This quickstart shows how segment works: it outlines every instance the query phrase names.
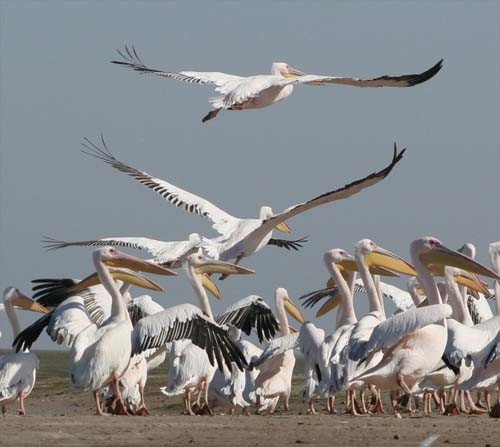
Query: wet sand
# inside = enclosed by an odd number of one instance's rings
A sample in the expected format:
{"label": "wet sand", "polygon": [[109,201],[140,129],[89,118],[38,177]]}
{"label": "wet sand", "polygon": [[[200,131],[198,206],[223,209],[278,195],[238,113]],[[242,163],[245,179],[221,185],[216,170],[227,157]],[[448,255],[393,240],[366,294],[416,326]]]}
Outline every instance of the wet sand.
{"label": "wet sand", "polygon": [[[489,446],[500,446],[500,419],[494,419],[487,416],[472,416],[462,415],[457,417],[405,415],[401,421],[389,415],[381,416],[320,415],[312,416],[305,415],[305,406],[297,395],[301,385],[300,370],[295,378],[290,413],[270,416],[255,415],[229,417],[216,410],[216,416],[198,416],[190,417],[182,415],[180,398],[166,398],[159,391],[159,387],[165,385],[166,377],[165,365],[159,368],[150,375],[146,392],[146,401],[151,413],[150,417],[136,417],[116,416],[98,417],[93,415],[94,407],[91,394],[77,391],[70,387],[67,375],[68,359],[66,354],[58,352],[43,352],[39,354],[41,364],[36,387],[26,402],[27,417],[15,416],[15,406],[10,406],[8,415],[0,420],[0,445],[86,446],[91,445],[111,446],[146,445],[180,446],[185,445],[207,445],[269,446],[305,444],[334,446],[360,445],[381,446],[417,446],[430,435],[439,435],[433,446],[454,445]],[[338,398],[338,408],[343,409],[342,399]],[[390,406],[385,402],[386,410]]]}

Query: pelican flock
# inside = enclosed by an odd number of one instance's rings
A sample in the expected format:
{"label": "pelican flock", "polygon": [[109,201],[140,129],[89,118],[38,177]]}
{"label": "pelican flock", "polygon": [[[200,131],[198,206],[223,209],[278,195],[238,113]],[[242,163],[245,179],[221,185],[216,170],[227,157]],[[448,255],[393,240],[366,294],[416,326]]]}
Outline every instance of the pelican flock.
{"label": "pelican flock", "polygon": [[[211,310],[210,295],[220,300],[222,293],[213,278],[259,273],[239,264],[268,245],[298,251],[308,239],[276,239],[272,231],[291,232],[288,220],[311,209],[353,197],[391,176],[394,183],[400,182],[396,170],[405,152],[395,145],[389,162],[377,170],[362,168],[370,173],[276,213],[268,204],[261,207],[256,217],[236,217],[209,200],[116,159],[102,136],[97,142],[84,138],[84,152],[107,164],[157,193],[167,203],[208,220],[217,237],[192,232],[182,240],[158,240],[147,237],[148,227],[141,236],[116,235],[68,242],[48,237],[43,240],[48,249],[91,246],[94,272],[80,280],[62,278],[33,280],[33,300],[12,287],[6,287],[0,309],[7,314],[13,333],[12,351],[0,357],[0,405],[5,416],[8,405],[18,400],[20,416],[26,414],[25,401],[35,386],[36,369],[44,366],[30,350],[45,329],[52,341],[69,349],[68,379],[73,386],[92,393],[97,415],[150,415],[145,396],[149,371],[167,363],[166,384],[160,390],[167,398],[182,399],[185,415],[212,414],[219,408],[231,416],[237,413],[270,415],[278,411],[288,412],[297,353],[304,363],[303,400],[306,413],[318,414],[317,400],[324,401],[324,411],[333,415],[340,410],[334,398],[345,394],[345,411],[353,415],[386,413],[382,398],[388,394],[393,416],[397,418],[419,411],[419,397],[424,398],[423,414],[431,414],[433,399],[438,413],[449,414],[493,412],[492,393],[499,393],[500,377],[500,241],[489,244],[492,268],[475,261],[476,247],[468,242],[459,250],[450,249],[434,236],[419,237],[409,242],[410,261],[365,237],[353,243],[353,256],[345,248],[324,247],[323,261],[328,273],[327,287],[307,293],[314,285],[304,283],[304,290],[287,291],[286,284],[276,284],[273,302],[256,294],[237,298],[218,316]],[[367,78],[309,75],[285,63],[272,63],[271,74],[242,77],[218,72],[164,71],[146,67],[134,47],[126,47],[113,63],[136,71],[187,82],[213,85],[218,95],[210,100],[213,109],[201,121],[214,119],[222,110],[261,109],[289,97],[297,84],[320,86],[335,84],[363,87],[412,87],[430,80],[442,69],[442,60],[421,74]],[[186,276],[194,296],[183,304],[165,307],[148,295],[131,296],[130,285],[160,293],[163,289],[146,275]],[[306,321],[290,297],[300,294],[306,308],[321,304],[314,321]],[[38,312],[44,315],[21,331],[15,309]],[[333,327],[321,328],[319,318],[335,309],[337,313]],[[146,260],[121,252],[122,248],[146,251],[153,259]],[[356,307],[357,295],[367,296],[368,310],[363,316]],[[407,277],[408,292],[388,283],[400,275]],[[391,315],[385,303],[390,301],[397,310]],[[495,313],[487,301],[495,296]],[[288,314],[300,325],[289,323]],[[494,280],[492,287],[485,281]]]}

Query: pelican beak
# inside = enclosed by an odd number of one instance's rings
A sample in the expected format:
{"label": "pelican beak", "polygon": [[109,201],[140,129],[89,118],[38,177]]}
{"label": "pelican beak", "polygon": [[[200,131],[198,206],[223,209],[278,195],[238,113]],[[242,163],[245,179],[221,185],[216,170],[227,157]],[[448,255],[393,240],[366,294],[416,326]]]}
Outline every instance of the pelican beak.
{"label": "pelican beak", "polygon": [[[399,277],[399,275],[391,270],[387,268],[377,265],[370,265],[369,268],[370,273],[381,276],[394,277]],[[349,257],[337,265],[350,272],[358,271],[357,265],[355,260],[351,255]]]}
{"label": "pelican beak", "polygon": [[240,274],[254,274],[255,271],[238,265],[218,260],[207,260],[204,264],[197,267],[196,268],[197,273],[201,274],[205,273],[210,274],[219,273],[223,275]]}
{"label": "pelican beak", "polygon": [[441,244],[420,255],[420,260],[426,265],[432,264],[451,266],[473,273],[480,275],[485,276],[499,280],[500,276],[489,268],[466,256],[456,251],[450,249]]}
{"label": "pelican beak", "polygon": [[316,317],[320,317],[324,315],[337,307],[341,302],[341,298],[340,294],[337,293],[332,297],[327,300],[321,307],[316,314]]}
{"label": "pelican beak", "polygon": [[[152,280],[130,269],[114,267],[109,267],[111,276],[116,280],[120,280],[129,284],[137,286],[146,289],[156,291],[164,291],[164,288]],[[71,288],[73,292],[78,292],[101,283],[97,273],[93,273],[80,281],[78,284]]]}
{"label": "pelican beak", "polygon": [[382,267],[391,271],[411,276],[416,276],[417,274],[415,270],[411,264],[399,256],[389,251],[377,246],[366,258],[366,261],[369,266],[375,266]]}
{"label": "pelican beak", "polygon": [[111,260],[105,261],[105,264],[112,267],[121,267],[130,269],[136,271],[140,271],[148,273],[170,276],[178,275],[176,273],[154,262],[146,260],[129,255],[120,252],[118,255]]}
{"label": "pelican beak", "polygon": [[282,232],[290,234],[292,231],[289,225],[285,222],[281,222],[275,226],[275,229]]}
{"label": "pelican beak", "polygon": [[45,314],[50,311],[34,300],[26,296],[19,293],[18,295],[14,297],[11,301],[12,305],[22,309]]}
{"label": "pelican beak", "polygon": [[302,324],[306,321],[305,320],[300,311],[295,305],[289,297],[285,297],[283,301],[284,307],[288,314],[294,318],[297,321]]}
{"label": "pelican beak", "polygon": [[307,73],[302,72],[302,71],[290,66],[288,66],[288,72],[286,73],[282,73],[282,76],[288,78],[289,78],[306,75],[305,74]]}
{"label": "pelican beak", "polygon": [[164,291],[163,287],[158,284],[152,280],[132,270],[124,269],[112,269],[111,274],[114,279],[123,281],[123,282],[143,288],[148,290],[159,291]]}
{"label": "pelican beak", "polygon": [[[456,283],[466,287],[474,292],[481,293],[486,296],[490,295],[486,284],[480,280],[477,276],[466,271],[462,271],[461,273],[454,276]],[[479,296],[473,295],[477,298]]]}
{"label": "pelican beak", "polygon": [[201,275],[201,281],[204,288],[208,291],[216,298],[221,301],[221,295],[220,291],[216,285],[212,280],[208,274],[204,273],[202,274]]}

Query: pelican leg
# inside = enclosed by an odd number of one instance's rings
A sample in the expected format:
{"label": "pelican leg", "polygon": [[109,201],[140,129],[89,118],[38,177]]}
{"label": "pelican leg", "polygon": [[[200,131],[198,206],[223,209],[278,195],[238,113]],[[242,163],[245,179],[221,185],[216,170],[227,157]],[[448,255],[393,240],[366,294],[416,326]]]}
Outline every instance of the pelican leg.
{"label": "pelican leg", "polygon": [[317,413],[314,406],[314,398],[310,398],[312,399],[309,399],[308,406],[307,414],[313,415],[317,414]]}
{"label": "pelican leg", "polygon": [[112,383],[113,391],[117,400],[116,401],[115,414],[119,415],[130,416],[126,409],[121,395],[119,381],[119,376],[115,371],[112,375]]}
{"label": "pelican leg", "polygon": [[101,403],[99,395],[99,390],[97,390],[93,392],[96,406],[96,415],[103,416],[106,414],[103,412]]}
{"label": "pelican leg", "polygon": [[135,414],[139,416],[149,416],[149,412],[145,404],[144,395],[144,386],[143,384],[139,384],[140,402]]}
{"label": "pelican leg", "polygon": [[477,407],[473,401],[472,397],[469,390],[465,391],[465,395],[466,395],[469,402],[470,408],[469,413],[471,414],[475,414],[480,415],[485,413],[488,411],[485,409],[481,409]]}
{"label": "pelican leg", "polygon": [[392,391],[391,389],[391,403],[393,410],[394,415],[395,417],[400,419],[402,417],[398,410],[398,402],[399,394],[397,389],[393,389]]}
{"label": "pelican leg", "polygon": [[353,416],[358,416],[361,414],[361,410],[358,404],[356,399],[355,390],[350,390],[351,396],[351,406],[350,411]]}
{"label": "pelican leg", "polygon": [[335,408],[335,394],[334,396],[330,396],[327,398],[327,402],[328,412],[331,414],[336,414],[337,412]]}
{"label": "pelican leg", "polygon": [[19,395],[18,393],[19,405],[19,409],[17,412],[17,414],[23,416],[25,415],[24,398],[24,391],[20,391]]}
{"label": "pelican leg", "polygon": [[[205,402],[204,406],[203,408],[204,412],[208,413],[209,415],[213,415],[213,412],[209,406],[208,399],[209,384],[208,380],[205,379],[203,383],[204,402]],[[233,415],[234,413],[234,408],[233,410]]]}
{"label": "pelican leg", "polygon": [[217,115],[222,109],[218,108],[220,109],[215,109],[211,111],[206,115],[202,118],[202,122],[204,123],[216,117]]}
{"label": "pelican leg", "polygon": [[361,393],[360,391],[360,396],[362,408],[362,411],[360,411],[364,414],[367,414],[368,412],[365,401],[365,389],[362,389]]}
{"label": "pelican leg", "polygon": [[426,415],[430,414],[430,410],[429,408],[430,402],[430,397],[428,392],[426,391],[424,391],[423,406],[423,414]]}
{"label": "pelican leg", "polygon": [[289,410],[289,394],[288,394],[284,396],[284,409],[287,413]]}
{"label": "pelican leg", "polygon": [[377,414],[385,414],[385,411],[382,405],[381,394],[381,390],[377,390],[376,393],[376,402],[375,407],[373,411]]}
{"label": "pelican leg", "polygon": [[188,387],[185,392],[184,398],[183,398],[185,405],[186,414],[192,416],[196,415],[195,414],[192,409],[191,406],[191,391]]}
{"label": "pelican leg", "polygon": [[7,407],[6,405],[2,405],[1,409],[2,413],[2,416],[6,416],[7,411]]}
{"label": "pelican leg", "polygon": [[414,396],[414,402],[415,408],[415,412],[419,412],[420,410],[420,398],[418,396]]}
{"label": "pelican leg", "polygon": [[441,400],[437,392],[437,391],[434,390],[431,396],[435,403],[437,408],[440,408],[441,406]]}
{"label": "pelican leg", "polygon": [[492,411],[491,404],[491,393],[489,390],[485,390],[485,394],[486,408],[489,413]]}

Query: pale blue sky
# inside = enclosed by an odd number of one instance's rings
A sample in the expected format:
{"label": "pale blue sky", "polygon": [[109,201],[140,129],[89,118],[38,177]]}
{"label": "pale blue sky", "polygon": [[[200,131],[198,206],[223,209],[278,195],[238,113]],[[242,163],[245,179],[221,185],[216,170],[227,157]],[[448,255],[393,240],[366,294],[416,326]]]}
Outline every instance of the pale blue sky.
{"label": "pale blue sky", "polygon": [[[166,204],[152,192],[80,151],[82,138],[104,134],[111,150],[121,160],[205,197],[236,216],[254,217],[263,203],[280,210],[379,169],[390,160],[393,141],[409,148],[403,161],[384,182],[354,198],[314,210],[291,221],[294,238],[310,234],[310,241],[299,254],[268,247],[244,263],[258,272],[254,277],[231,278],[220,285],[225,301],[214,304],[215,310],[253,292],[271,300],[277,286],[287,287],[292,298],[323,285],[328,277],[321,257],[328,248],[343,247],[352,252],[354,243],[365,236],[408,258],[408,244],[418,236],[434,235],[453,248],[469,240],[477,245],[479,260],[489,263],[486,244],[499,238],[500,102],[500,2],[471,2],[360,2],[32,2],[0,1],[1,289],[12,284],[29,294],[31,279],[39,277],[81,277],[92,271],[90,249],[71,249],[47,253],[40,245],[42,234],[68,240],[113,236],[145,236],[166,240],[184,239],[191,231],[214,236],[208,223]],[[363,77],[422,72],[444,57],[444,69],[427,83],[409,89],[357,89],[343,86],[299,87],[288,100],[263,110],[223,113],[205,125],[200,120],[211,109],[206,99],[213,94],[211,89],[138,74],[108,63],[125,44],[134,44],[147,65],[170,70],[220,71],[242,75],[268,72],[273,61],[284,61],[309,73]],[[156,297],[164,305],[193,301],[193,294],[185,278],[158,278],[168,291]],[[1,347],[7,347],[11,340],[3,314]],[[334,320],[329,316],[318,323],[330,330]],[[46,336],[37,347],[53,347]],[[367,307],[362,296],[357,301],[360,312]],[[35,317],[22,315],[23,325]]]}

